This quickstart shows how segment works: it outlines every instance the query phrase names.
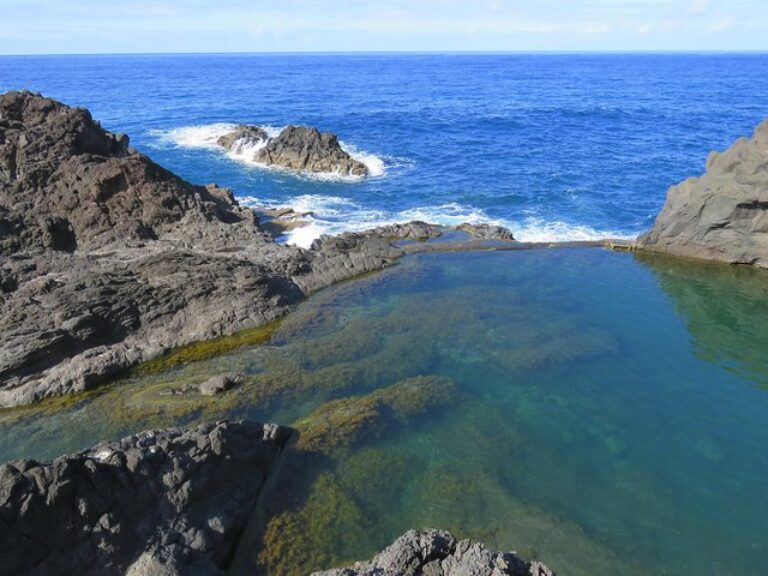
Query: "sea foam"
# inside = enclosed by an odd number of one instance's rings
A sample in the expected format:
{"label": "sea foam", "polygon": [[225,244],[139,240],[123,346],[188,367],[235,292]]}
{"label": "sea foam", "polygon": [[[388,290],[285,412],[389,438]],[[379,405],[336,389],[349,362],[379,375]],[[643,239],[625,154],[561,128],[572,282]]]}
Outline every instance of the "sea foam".
{"label": "sea foam", "polygon": [[604,231],[581,225],[574,225],[559,221],[547,221],[533,217],[527,217],[519,221],[492,218],[479,208],[455,203],[411,208],[394,212],[366,208],[351,199],[337,196],[313,195],[303,195],[281,202],[265,202],[253,197],[239,197],[240,204],[253,207],[291,207],[306,224],[287,232],[279,241],[306,248],[316,239],[325,234],[337,234],[345,232],[357,232],[395,223],[403,223],[416,220],[448,226],[455,226],[463,223],[499,225],[510,229],[518,241],[533,242],[589,241],[609,238],[616,239],[633,239],[634,235],[613,231]]}
{"label": "sea foam", "polygon": [[[254,161],[255,152],[264,146],[267,142],[260,142],[255,144],[240,141],[228,152],[218,145],[217,140],[222,136],[230,132],[236,128],[237,124],[229,123],[214,123],[212,124],[187,126],[166,130],[154,130],[150,132],[160,143],[185,148],[207,149],[221,152],[233,160],[262,169],[267,169],[291,174],[315,180],[355,182],[361,180],[360,176],[344,175],[337,173],[321,173],[299,172],[277,166],[268,166],[262,163]],[[369,169],[369,177],[383,177],[386,172],[386,163],[383,158],[372,153],[359,149],[354,145],[339,140],[340,146],[354,159],[364,164]],[[265,130],[270,138],[277,137],[285,127],[276,127],[268,125],[258,126]]]}

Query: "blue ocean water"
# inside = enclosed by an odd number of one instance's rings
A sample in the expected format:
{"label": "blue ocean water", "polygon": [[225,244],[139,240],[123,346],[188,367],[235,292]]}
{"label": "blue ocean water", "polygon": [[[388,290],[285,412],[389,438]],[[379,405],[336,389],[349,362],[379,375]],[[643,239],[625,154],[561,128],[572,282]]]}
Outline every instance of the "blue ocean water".
{"label": "blue ocean water", "polygon": [[[768,55],[585,55],[459,54],[265,55],[188,55],[0,57],[0,91],[29,88],[71,104],[88,107],[109,130],[130,133],[134,145],[180,175],[196,183],[214,182],[232,188],[238,196],[272,204],[288,204],[313,213],[314,225],[293,240],[305,243],[320,232],[365,227],[382,222],[415,218],[451,223],[467,220],[488,220],[508,225],[524,240],[575,239],[609,235],[634,235],[650,226],[670,185],[702,171],[709,150],[726,148],[736,137],[750,134],[757,123],[768,116]],[[376,176],[355,182],[311,179],[250,166],[204,145],[222,127],[215,124],[244,122],[278,128],[291,123],[312,125],[338,133],[348,149],[362,154],[376,169]]]}

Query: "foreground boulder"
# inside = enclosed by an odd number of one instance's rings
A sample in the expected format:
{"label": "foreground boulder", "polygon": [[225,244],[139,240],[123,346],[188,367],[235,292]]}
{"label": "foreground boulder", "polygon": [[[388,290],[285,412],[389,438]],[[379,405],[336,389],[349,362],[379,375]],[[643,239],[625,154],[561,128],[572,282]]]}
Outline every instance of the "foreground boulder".
{"label": "foreground boulder", "polygon": [[556,576],[553,572],[539,562],[526,562],[513,552],[502,553],[489,551],[484,545],[466,540],[459,541],[448,532],[439,530],[430,530],[422,532],[411,530],[399,538],[391,545],[368,562],[359,562],[350,567],[322,572],[316,572],[311,576],[489,576]]}
{"label": "foreground boulder", "polygon": [[146,432],[42,464],[31,460],[14,461],[0,466],[0,569],[4,574],[170,576],[186,574],[213,575],[223,573],[246,521],[257,500],[260,490],[290,435],[288,428],[244,422],[218,422],[187,430],[176,428]]}
{"label": "foreground boulder", "polygon": [[254,148],[252,160],[267,166],[275,166],[314,173],[328,173],[346,176],[368,176],[369,170],[365,164],[352,158],[341,146],[336,135],[330,132],[321,132],[315,128],[294,126],[287,126],[277,137],[269,139],[264,129],[253,126],[241,125],[218,139],[218,144],[230,151],[241,152],[249,148]]}
{"label": "foreground boulder", "polygon": [[715,260],[738,264],[749,264],[768,269],[768,120],[758,126],[751,139],[740,138],[726,152],[710,154],[704,176],[686,180],[668,191],[666,202],[651,231],[641,236],[636,243],[639,248],[682,256]]}

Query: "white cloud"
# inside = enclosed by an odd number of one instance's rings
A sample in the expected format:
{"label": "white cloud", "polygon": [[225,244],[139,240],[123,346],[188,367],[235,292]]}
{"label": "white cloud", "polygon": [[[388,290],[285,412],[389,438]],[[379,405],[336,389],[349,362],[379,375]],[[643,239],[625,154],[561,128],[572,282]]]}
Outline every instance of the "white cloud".
{"label": "white cloud", "polygon": [[722,32],[730,30],[733,26],[734,22],[733,18],[729,17],[725,17],[712,22],[708,27],[707,25],[707,30],[711,32]]}
{"label": "white cloud", "polygon": [[707,11],[709,7],[709,0],[692,0],[688,8],[688,12],[694,14],[701,14]]}

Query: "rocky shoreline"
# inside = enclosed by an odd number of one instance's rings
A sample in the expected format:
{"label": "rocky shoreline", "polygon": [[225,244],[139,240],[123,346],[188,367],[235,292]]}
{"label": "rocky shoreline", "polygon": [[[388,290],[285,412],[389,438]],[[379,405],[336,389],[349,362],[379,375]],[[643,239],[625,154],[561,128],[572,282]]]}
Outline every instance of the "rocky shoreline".
{"label": "rocky shoreline", "polygon": [[[440,236],[441,227],[418,223],[318,239],[309,250],[279,244],[262,228],[254,211],[239,206],[231,192],[214,185],[203,187],[187,183],[128,146],[128,136],[106,133],[86,110],[71,108],[33,93],[8,93],[0,98],[0,308],[0,330],[5,336],[0,347],[0,408],[28,404],[50,397],[92,389],[123,371],[182,345],[227,335],[267,323],[284,314],[307,295],[332,284],[389,266],[405,253],[393,240]],[[476,226],[483,238],[496,237],[511,241],[510,232]]]}

